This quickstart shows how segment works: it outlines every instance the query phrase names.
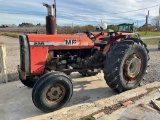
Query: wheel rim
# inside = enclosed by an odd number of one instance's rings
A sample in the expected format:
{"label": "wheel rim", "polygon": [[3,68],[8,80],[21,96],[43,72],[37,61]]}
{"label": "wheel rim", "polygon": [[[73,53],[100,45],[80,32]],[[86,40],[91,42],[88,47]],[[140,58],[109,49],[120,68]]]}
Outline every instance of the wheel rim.
{"label": "wheel rim", "polygon": [[136,81],[137,81],[137,77],[141,74],[142,63],[142,59],[141,59],[140,55],[136,54],[132,54],[128,59],[126,59],[124,66],[124,71],[123,69],[124,73],[124,76],[126,80],[128,83],[132,83]]}
{"label": "wheel rim", "polygon": [[61,101],[64,97],[66,92],[64,86],[60,84],[55,84],[53,85],[47,90],[46,95],[46,100],[52,104],[56,104]]}

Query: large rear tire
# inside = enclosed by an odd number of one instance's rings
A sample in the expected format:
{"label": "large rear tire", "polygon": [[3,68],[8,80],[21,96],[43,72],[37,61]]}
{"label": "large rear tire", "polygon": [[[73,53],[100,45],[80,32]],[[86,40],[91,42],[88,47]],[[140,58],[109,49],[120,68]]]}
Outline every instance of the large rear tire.
{"label": "large rear tire", "polygon": [[136,88],[140,83],[144,76],[146,72],[148,60],[149,59],[148,52],[149,52],[146,46],[141,40],[135,39],[130,38],[120,42],[117,42],[110,50],[107,54],[106,57],[106,59],[104,63],[104,68],[103,73],[104,71],[104,77],[109,87],[118,92],[120,92],[131,89]]}
{"label": "large rear tire", "polygon": [[61,108],[68,103],[71,98],[73,91],[73,86],[71,81],[68,76],[61,72],[50,72],[52,73],[48,73],[40,77],[40,78],[36,83],[33,89],[32,94],[32,99],[35,106],[39,109],[45,112],[52,112]]}

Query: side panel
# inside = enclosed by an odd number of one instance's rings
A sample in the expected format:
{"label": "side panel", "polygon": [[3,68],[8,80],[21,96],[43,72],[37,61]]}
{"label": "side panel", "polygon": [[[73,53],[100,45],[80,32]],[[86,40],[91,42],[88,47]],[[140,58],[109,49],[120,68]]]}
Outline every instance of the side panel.
{"label": "side panel", "polygon": [[30,72],[29,68],[30,68],[29,51],[30,53],[29,48],[29,43],[26,35],[22,35],[19,37],[20,51],[20,67],[22,71],[26,72],[27,76]]}
{"label": "side panel", "polygon": [[44,71],[45,66],[48,53],[49,50],[66,50],[81,49],[92,48],[94,47],[94,43],[84,34],[80,35],[51,35],[29,34],[28,37],[30,49],[30,71],[31,75],[42,75]]}
{"label": "side panel", "polygon": [[[28,36],[30,44],[30,45],[35,46],[35,45],[40,46],[48,46],[50,50],[53,49],[53,50],[57,49],[61,50],[70,49],[81,49],[90,48],[94,47],[94,45],[93,41],[88,38],[85,34],[79,35],[42,35],[38,34],[38,35],[29,34]],[[36,44],[37,43],[39,44]]]}
{"label": "side panel", "polygon": [[31,75],[41,75],[43,74],[46,61],[48,52],[48,47],[33,46],[30,46],[30,60],[31,58],[30,62],[31,68],[30,66],[31,71],[30,69],[31,72]]}

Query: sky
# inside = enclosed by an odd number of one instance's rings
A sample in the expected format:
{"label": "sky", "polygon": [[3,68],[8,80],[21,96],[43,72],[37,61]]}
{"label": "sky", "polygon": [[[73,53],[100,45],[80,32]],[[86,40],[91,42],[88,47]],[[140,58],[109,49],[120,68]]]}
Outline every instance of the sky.
{"label": "sky", "polygon": [[[148,9],[150,11],[149,18],[149,23],[151,23],[151,19],[159,15],[159,12],[160,0],[106,0],[58,0],[56,1],[57,5],[57,24],[60,25],[86,25],[90,24],[92,25],[96,25],[100,24],[101,20],[106,23],[110,25],[111,24],[130,23],[134,23],[139,26],[143,25],[145,22],[146,18],[145,18],[148,13]],[[53,4],[54,0],[0,0],[0,24],[15,24],[17,25],[23,22],[26,22],[35,24],[42,23],[40,24],[45,24],[45,17],[47,14],[47,9],[42,4],[43,2],[49,4]],[[139,9],[143,9],[144,10],[139,10]],[[137,10],[139,11],[134,11]]]}

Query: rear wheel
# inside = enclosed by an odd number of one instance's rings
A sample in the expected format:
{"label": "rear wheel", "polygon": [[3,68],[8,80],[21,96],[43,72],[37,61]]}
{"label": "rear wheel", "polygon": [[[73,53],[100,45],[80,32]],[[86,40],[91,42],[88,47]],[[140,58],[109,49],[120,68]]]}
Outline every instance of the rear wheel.
{"label": "rear wheel", "polygon": [[32,97],[33,103],[34,103],[36,107],[45,112],[51,112],[59,109],[65,105],[67,103],[68,103],[71,97],[73,92],[73,88],[71,80],[64,73],[60,72],[52,72],[44,75],[37,81],[33,89],[32,93]]}
{"label": "rear wheel", "polygon": [[121,42],[118,42],[111,48],[106,57],[106,60],[104,66],[104,77],[108,86],[115,90],[116,91],[120,92],[131,89],[136,88],[140,83],[144,76],[146,72],[148,60],[148,51],[145,44],[141,41],[137,39],[128,39]]}

